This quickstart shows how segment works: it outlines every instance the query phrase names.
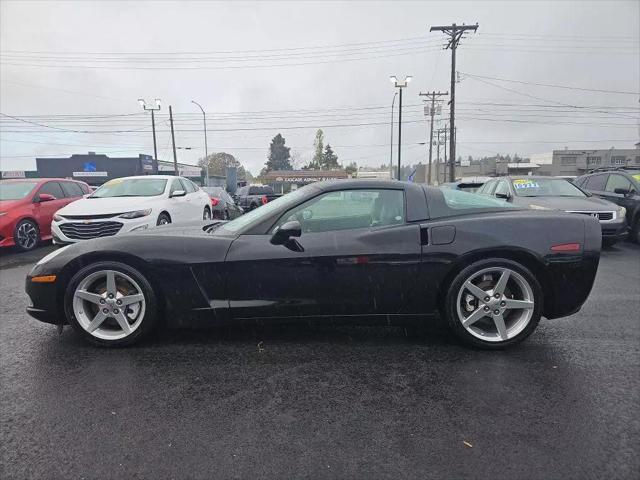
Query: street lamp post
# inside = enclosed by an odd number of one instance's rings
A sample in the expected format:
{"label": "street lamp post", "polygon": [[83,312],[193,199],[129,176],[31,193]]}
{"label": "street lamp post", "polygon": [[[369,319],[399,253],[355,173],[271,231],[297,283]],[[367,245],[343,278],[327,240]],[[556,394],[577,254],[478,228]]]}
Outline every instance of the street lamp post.
{"label": "street lamp post", "polygon": [[398,157],[398,180],[401,180],[401,138],[402,116],[402,96],[403,88],[407,87],[413,76],[405,76],[404,81],[399,81],[396,76],[391,76],[390,80],[399,91],[399,118],[398,125]]}
{"label": "street lamp post", "polygon": [[206,178],[205,185],[209,187],[209,168],[208,153],[207,138],[206,115],[204,110],[202,106],[197,102],[191,99],[191,103],[192,103],[199,107],[203,115],[204,129],[204,134],[205,156],[205,160]]}
{"label": "street lamp post", "polygon": [[394,110],[394,106],[396,98],[399,92],[395,92],[393,97],[391,111],[391,128],[390,137],[391,135],[390,144],[390,162],[389,166],[390,174],[390,179],[394,178],[393,177],[393,132]]}
{"label": "street lamp post", "polygon": [[142,108],[146,111],[151,111],[152,125],[153,138],[154,154],[154,159],[157,163],[157,147],[155,126],[155,122],[154,111],[161,111],[161,102],[159,98],[154,99],[156,107],[147,106],[147,105],[144,99],[140,98],[138,102]]}

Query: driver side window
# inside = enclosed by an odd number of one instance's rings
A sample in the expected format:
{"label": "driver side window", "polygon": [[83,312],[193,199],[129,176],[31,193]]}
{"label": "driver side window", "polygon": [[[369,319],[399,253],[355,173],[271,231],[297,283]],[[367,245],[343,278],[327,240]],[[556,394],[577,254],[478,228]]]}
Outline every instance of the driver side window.
{"label": "driver side window", "polygon": [[169,195],[173,195],[176,191],[184,190],[184,188],[181,183],[179,179],[173,179],[171,185]]}
{"label": "driver side window", "polygon": [[390,225],[401,224],[405,222],[404,201],[404,191],[397,190],[369,189],[371,190],[350,190],[329,192],[309,200],[287,212],[281,217],[272,230],[274,231],[285,223],[294,220],[300,223],[303,232],[322,232],[361,228],[366,228]]}
{"label": "driver side window", "polygon": [[497,196],[499,194],[509,194],[509,187],[506,181],[502,180],[498,183],[493,196]]}

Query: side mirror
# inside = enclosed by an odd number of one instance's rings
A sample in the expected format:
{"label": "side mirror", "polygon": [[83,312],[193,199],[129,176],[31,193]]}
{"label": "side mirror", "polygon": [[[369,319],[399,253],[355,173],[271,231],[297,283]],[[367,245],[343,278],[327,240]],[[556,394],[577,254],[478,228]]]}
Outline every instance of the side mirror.
{"label": "side mirror", "polygon": [[300,223],[296,220],[287,222],[278,228],[273,234],[271,238],[270,242],[275,245],[281,245],[285,244],[293,237],[300,237],[302,232]]}
{"label": "side mirror", "polygon": [[182,197],[186,195],[186,191],[182,190],[177,190],[170,194],[170,198],[178,197]]}
{"label": "side mirror", "polygon": [[632,192],[628,189],[624,188],[615,188],[614,191],[614,193],[626,196],[630,194]]}
{"label": "side mirror", "polygon": [[33,200],[37,203],[39,203],[46,202],[56,200],[56,197],[50,194],[42,193],[43,194],[38,194],[36,198]]}
{"label": "side mirror", "polygon": [[508,193],[497,193],[494,195],[498,198],[500,198],[508,201],[511,199],[511,195]]}

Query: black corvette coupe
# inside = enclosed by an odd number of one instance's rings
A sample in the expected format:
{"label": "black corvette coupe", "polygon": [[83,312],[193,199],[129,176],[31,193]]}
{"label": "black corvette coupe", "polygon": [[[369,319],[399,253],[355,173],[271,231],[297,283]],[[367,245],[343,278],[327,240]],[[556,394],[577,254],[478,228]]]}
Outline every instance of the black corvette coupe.
{"label": "black corvette coupe", "polygon": [[26,290],[33,304],[26,310],[38,320],[55,324],[70,323],[81,335],[99,345],[115,346],[134,343],[162,322],[170,326],[208,325],[260,319],[361,318],[363,322],[391,321],[440,313],[460,340],[483,348],[501,348],[521,341],[532,333],[541,317],[556,318],[578,312],[590,292],[598,266],[601,242],[598,220],[582,215],[515,208],[501,200],[450,189],[438,189],[411,183],[388,181],[347,180],[312,184],[288,194],[228,223],[211,221],[196,225],[170,226],[113,237],[92,240],[59,249],[41,260],[26,277]]}

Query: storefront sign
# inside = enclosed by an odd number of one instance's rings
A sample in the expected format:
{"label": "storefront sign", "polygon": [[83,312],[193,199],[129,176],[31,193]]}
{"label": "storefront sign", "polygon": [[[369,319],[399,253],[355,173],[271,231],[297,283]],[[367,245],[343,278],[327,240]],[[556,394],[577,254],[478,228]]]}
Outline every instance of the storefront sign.
{"label": "storefront sign", "polygon": [[25,178],[25,171],[3,171],[2,174],[2,178]]}
{"label": "storefront sign", "polygon": [[346,177],[328,177],[330,176],[324,177],[297,177],[281,176],[277,176],[275,179],[276,182],[280,182],[303,183],[308,183],[320,181],[344,179]]}

